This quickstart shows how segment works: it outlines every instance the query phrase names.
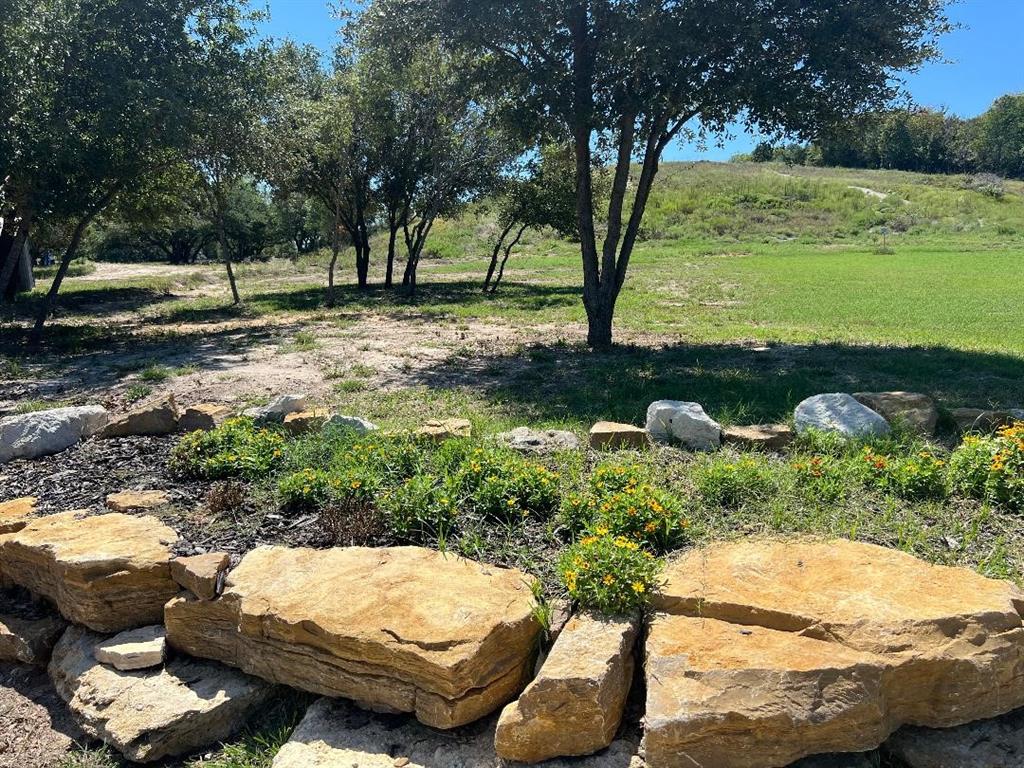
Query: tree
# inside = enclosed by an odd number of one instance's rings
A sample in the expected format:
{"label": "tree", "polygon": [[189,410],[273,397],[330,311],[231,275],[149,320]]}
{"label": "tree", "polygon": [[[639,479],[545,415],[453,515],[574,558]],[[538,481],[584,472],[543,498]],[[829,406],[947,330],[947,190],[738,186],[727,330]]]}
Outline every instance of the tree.
{"label": "tree", "polygon": [[23,231],[34,222],[44,222],[53,230],[56,222],[67,222],[71,232],[52,285],[42,301],[29,341],[37,346],[65,276],[88,227],[121,194],[174,163],[196,138],[196,115],[209,112],[213,102],[201,88],[224,52],[246,45],[249,36],[242,25],[246,13],[235,0],[15,0],[12,13],[4,16],[3,34],[23,55],[0,54],[1,80],[19,93],[1,130],[6,133],[3,143],[13,150],[5,165],[4,196],[13,206]]}
{"label": "tree", "polygon": [[1007,177],[1024,178],[1024,94],[1002,96],[993,105],[978,121],[976,145],[976,151],[981,169]]}
{"label": "tree", "polygon": [[551,228],[561,237],[576,237],[575,192],[572,147],[548,145],[526,163],[527,167],[504,183],[498,209],[499,234],[493,247],[483,287],[484,292],[496,292],[513,249],[519,242],[527,229]]}
{"label": "tree", "polygon": [[[452,47],[480,57],[479,76],[503,100],[504,112],[519,130],[571,137],[575,150],[577,213],[583,265],[583,301],[588,318],[588,342],[598,348],[612,343],[612,319],[662,155],[666,147],[696,122],[705,133],[719,133],[736,118],[767,132],[786,131],[802,139],[863,109],[887,103],[896,93],[893,76],[936,54],[936,37],[948,27],[942,12],[944,0],[880,3],[875,0],[626,0],[377,0],[370,9],[370,22],[384,34],[414,21]],[[595,149],[607,147],[615,168],[599,246],[591,162]],[[630,164],[640,163],[635,179]]]}

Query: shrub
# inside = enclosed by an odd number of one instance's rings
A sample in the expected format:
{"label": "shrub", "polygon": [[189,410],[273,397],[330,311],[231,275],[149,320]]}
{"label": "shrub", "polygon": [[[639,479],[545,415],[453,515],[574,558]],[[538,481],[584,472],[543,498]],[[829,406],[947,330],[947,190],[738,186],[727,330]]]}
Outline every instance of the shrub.
{"label": "shrub", "polygon": [[170,466],[173,472],[189,477],[208,479],[222,479],[236,477],[254,478],[267,475],[282,463],[284,438],[278,430],[256,426],[250,418],[237,418],[225,421],[221,426],[209,431],[197,431],[184,436],[172,452]]}
{"label": "shrub", "polygon": [[429,473],[420,473],[385,491],[379,498],[380,507],[393,534],[403,541],[421,543],[446,538],[456,526],[458,512],[457,500],[449,482],[437,475]]}
{"label": "shrub", "polygon": [[963,444],[953,453],[950,463],[950,485],[954,491],[1014,510],[1024,510],[1024,422],[1019,421],[999,430],[996,436],[985,438],[973,436],[966,437]]}
{"label": "shrub", "polygon": [[550,516],[558,507],[560,499],[559,476],[542,465],[525,459],[517,454],[494,448],[477,448],[467,455],[454,473],[454,481],[467,509],[483,517],[501,521],[511,521],[531,516],[542,519]]}
{"label": "shrub", "polygon": [[587,530],[605,532],[615,536],[625,536],[659,551],[670,549],[683,541],[687,524],[680,501],[671,493],[656,488],[645,480],[642,468],[636,465],[628,466],[611,464],[598,467],[590,478],[587,492],[567,494],[560,511],[559,523],[573,535]]}
{"label": "shrub", "polygon": [[936,457],[929,451],[923,450],[912,456],[887,455],[876,452],[868,446],[862,450],[862,471],[868,484],[907,499],[915,500],[944,498],[946,491],[946,462]]}
{"label": "shrub", "polygon": [[699,493],[706,503],[731,508],[739,507],[745,502],[762,500],[778,490],[780,485],[777,472],[769,463],[767,458],[748,456],[738,460],[715,458],[697,470],[694,478]]}
{"label": "shrub", "polygon": [[810,497],[821,502],[835,503],[848,497],[849,487],[847,480],[848,473],[846,464],[832,455],[803,457],[791,464],[795,471],[796,485]]}
{"label": "shrub", "polygon": [[290,509],[299,510],[317,509],[326,504],[330,497],[330,483],[328,475],[322,471],[307,468],[288,475],[278,482],[278,491],[283,506]]}
{"label": "shrub", "polygon": [[623,536],[605,534],[587,536],[568,548],[559,559],[559,571],[564,588],[571,599],[584,609],[594,609],[606,614],[624,614],[635,610],[647,602],[651,593],[657,586],[656,582],[662,563],[637,543]]}

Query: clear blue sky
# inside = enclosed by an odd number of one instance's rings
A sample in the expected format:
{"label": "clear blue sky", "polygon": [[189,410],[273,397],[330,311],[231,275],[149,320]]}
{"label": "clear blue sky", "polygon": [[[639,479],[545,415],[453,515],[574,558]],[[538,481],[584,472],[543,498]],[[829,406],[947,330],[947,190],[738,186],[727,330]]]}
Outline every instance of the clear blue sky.
{"label": "clear blue sky", "polygon": [[[1024,45],[1021,37],[1024,32],[1024,0],[964,0],[951,6],[949,13],[952,20],[961,24],[963,28],[948,35],[942,43],[946,62],[933,63],[908,78],[909,89],[916,103],[926,106],[944,107],[957,114],[968,117],[980,114],[998,97],[1006,93],[1024,92]],[[265,26],[266,33],[275,37],[287,37],[302,43],[311,43],[326,51],[335,45],[338,22],[332,17],[327,0],[267,0],[271,17]],[[675,147],[669,153],[670,159],[725,159],[738,152],[749,151],[755,140],[743,133],[726,142],[723,148],[709,147],[705,153],[692,146]]]}

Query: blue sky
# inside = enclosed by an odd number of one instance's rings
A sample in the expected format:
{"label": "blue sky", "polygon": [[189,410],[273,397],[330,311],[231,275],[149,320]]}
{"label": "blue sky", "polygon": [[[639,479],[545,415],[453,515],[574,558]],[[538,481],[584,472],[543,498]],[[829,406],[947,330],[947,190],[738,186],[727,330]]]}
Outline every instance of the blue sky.
{"label": "blue sky", "polygon": [[[964,27],[948,35],[943,42],[943,52],[948,61],[932,63],[908,78],[909,89],[917,104],[934,107],[943,107],[966,118],[981,113],[1001,94],[1024,91],[1024,63],[1021,36],[1024,25],[1024,0],[963,0],[949,9],[950,18]],[[276,37],[288,37],[302,43],[311,43],[327,51],[335,44],[338,24],[331,14],[326,0],[267,0],[271,17],[265,26],[265,33]],[[669,159],[726,159],[733,154],[749,150],[756,140],[749,136],[741,134],[725,142],[724,147],[709,147],[705,152],[689,145],[672,148],[668,153]]]}

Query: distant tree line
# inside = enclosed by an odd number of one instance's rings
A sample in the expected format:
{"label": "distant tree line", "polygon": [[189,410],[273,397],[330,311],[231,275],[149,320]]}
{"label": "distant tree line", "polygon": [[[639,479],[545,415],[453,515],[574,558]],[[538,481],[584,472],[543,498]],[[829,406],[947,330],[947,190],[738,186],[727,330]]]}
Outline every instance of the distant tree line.
{"label": "distant tree line", "polygon": [[1024,93],[1002,96],[981,116],[967,120],[938,110],[924,109],[904,109],[869,113],[859,116],[839,130],[833,130],[808,143],[773,144],[769,142],[760,142],[749,155],[741,155],[736,158],[760,162],[778,161],[793,165],[811,165],[900,170],[928,173],[990,173],[1006,178],[1024,179]]}

